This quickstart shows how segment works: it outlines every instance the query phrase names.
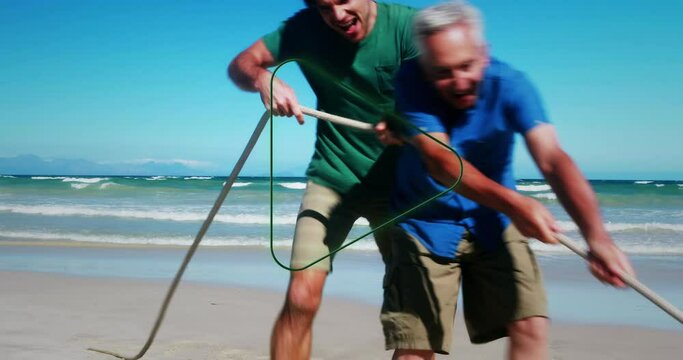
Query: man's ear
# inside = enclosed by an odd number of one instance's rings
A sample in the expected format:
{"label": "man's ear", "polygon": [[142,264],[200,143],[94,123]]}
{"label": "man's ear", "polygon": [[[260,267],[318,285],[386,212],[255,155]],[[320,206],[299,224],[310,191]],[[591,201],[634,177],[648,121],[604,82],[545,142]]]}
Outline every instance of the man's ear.
{"label": "man's ear", "polygon": [[484,65],[487,66],[489,65],[490,61],[490,45],[487,43],[485,43],[481,48],[482,54],[484,61]]}

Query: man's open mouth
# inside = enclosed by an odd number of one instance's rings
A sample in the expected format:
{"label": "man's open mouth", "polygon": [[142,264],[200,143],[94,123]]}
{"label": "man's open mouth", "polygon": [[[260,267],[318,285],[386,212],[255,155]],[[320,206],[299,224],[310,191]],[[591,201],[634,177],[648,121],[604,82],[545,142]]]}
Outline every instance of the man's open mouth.
{"label": "man's open mouth", "polygon": [[472,89],[462,92],[456,92],[455,91],[454,96],[459,98],[471,95],[474,95],[476,92],[476,88],[472,88]]}
{"label": "man's open mouth", "polygon": [[356,25],[358,24],[358,20],[357,18],[353,18],[343,23],[338,23],[337,26],[339,29],[348,34],[354,32],[356,29]]}

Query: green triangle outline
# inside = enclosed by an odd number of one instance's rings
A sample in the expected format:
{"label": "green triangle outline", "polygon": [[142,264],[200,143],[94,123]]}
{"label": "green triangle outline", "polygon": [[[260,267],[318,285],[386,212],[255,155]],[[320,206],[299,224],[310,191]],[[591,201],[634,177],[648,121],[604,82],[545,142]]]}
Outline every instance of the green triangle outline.
{"label": "green triangle outline", "polygon": [[[463,175],[463,160],[456,150],[399,116],[394,114],[393,118],[401,123],[401,125],[412,127],[447,149],[452,152],[457,158],[460,165],[460,171],[457,180],[450,187],[423,201],[406,211],[388,220],[373,230],[367,232],[355,239],[347,242],[341,246],[309,264],[299,268],[292,268],[282,263],[277,257],[274,251],[273,236],[273,171],[273,117],[272,112],[269,112],[269,133],[270,137],[269,142],[270,169],[269,176],[269,198],[270,226],[269,230],[270,234],[270,249],[271,255],[276,264],[286,270],[291,271],[302,271],[335,254],[341,251],[378,230],[393,225],[402,218],[412,213],[445,194],[455,189],[461,182]],[[302,59],[293,58],[285,61],[279,64],[272,72],[270,83],[270,109],[273,109],[273,96],[272,92],[275,75],[279,69],[287,63],[294,62],[307,65],[332,81],[335,79],[322,69],[315,66]],[[353,89],[345,88],[360,101],[368,105],[373,106],[363,96]]]}

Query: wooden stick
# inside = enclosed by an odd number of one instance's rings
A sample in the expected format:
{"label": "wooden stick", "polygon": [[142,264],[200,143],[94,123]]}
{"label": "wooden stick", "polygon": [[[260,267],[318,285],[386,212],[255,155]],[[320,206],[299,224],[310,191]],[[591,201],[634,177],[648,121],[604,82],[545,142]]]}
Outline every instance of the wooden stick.
{"label": "wooden stick", "polygon": [[[668,314],[673,317],[681,323],[683,323],[683,312],[650,289],[633,277],[628,274],[622,273],[617,274],[622,281],[659,307]],[[301,109],[303,113],[320,119],[366,131],[373,131],[373,127],[371,124],[330,114],[320,111],[301,106]],[[589,257],[588,253],[575,242],[562,234],[555,235],[559,242],[574,252],[588,261]]]}
{"label": "wooden stick", "polygon": [[169,288],[161,306],[154,325],[145,344],[137,354],[133,356],[127,356],[111,351],[93,348],[88,348],[88,350],[109,355],[126,360],[137,360],[143,357],[152,344],[165,316],[167,310],[178,285],[188,265],[201,241],[206,233],[237,178],[244,164],[248,158],[270,117],[270,111],[265,111],[257,125],[241,155],[224,185],[218,197],[208,215],[197,234],[173,280]]}
{"label": "wooden stick", "polygon": [[308,107],[300,106],[302,113],[306,114],[313,117],[324,120],[341,125],[361,130],[371,132],[375,130],[372,124],[367,123],[335,115],[330,114],[320,111],[309,108]]}
{"label": "wooden stick", "polygon": [[[266,111],[260,119],[241,156],[238,160],[216,201],[196,236],[194,242],[190,247],[167,292],[153,327],[146,342],[138,353],[133,356],[126,356],[111,351],[93,348],[88,348],[88,350],[109,355],[126,360],[139,360],[151,346],[162,323],[172,298],[188,264],[228,194],[270,117],[270,113]],[[683,315],[680,310],[665,300],[631,276],[622,273],[617,275],[628,285],[640,293],[674,318],[683,324]],[[374,128],[372,124],[338,116],[315,110],[302,106],[301,109],[303,113],[317,118],[364,131],[372,132]],[[588,253],[572,240],[561,234],[555,234],[558,241],[580,256],[587,260],[589,259]]]}
{"label": "wooden stick", "polygon": [[[617,273],[616,275],[629,286],[638,292],[671,316],[683,324],[683,312],[640,282],[637,279],[630,275],[625,273]],[[589,261],[589,255],[587,251],[582,248],[574,241],[562,234],[555,234],[555,238],[562,244],[586,260]]]}

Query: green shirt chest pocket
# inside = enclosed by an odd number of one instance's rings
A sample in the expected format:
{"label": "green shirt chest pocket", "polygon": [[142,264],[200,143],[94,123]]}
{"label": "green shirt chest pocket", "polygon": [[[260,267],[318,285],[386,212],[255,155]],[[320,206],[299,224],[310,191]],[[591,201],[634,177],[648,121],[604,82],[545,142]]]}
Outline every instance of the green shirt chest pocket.
{"label": "green shirt chest pocket", "polygon": [[394,97],[394,78],[397,71],[399,67],[397,64],[392,64],[390,65],[380,65],[375,67],[375,71],[377,79],[378,92],[382,98],[382,103],[391,102],[393,105]]}

